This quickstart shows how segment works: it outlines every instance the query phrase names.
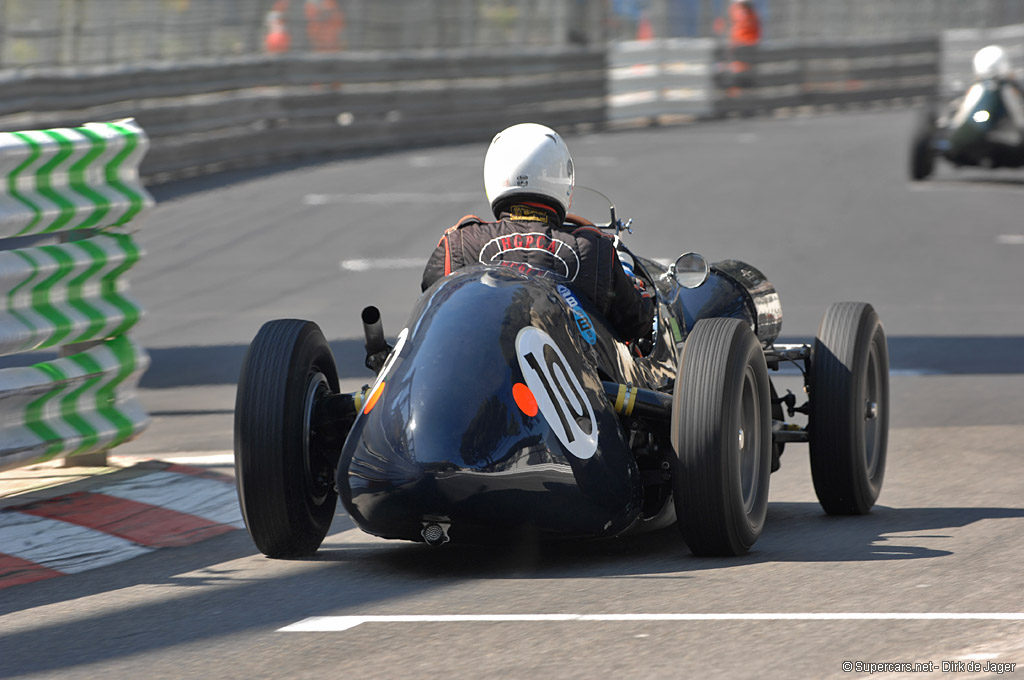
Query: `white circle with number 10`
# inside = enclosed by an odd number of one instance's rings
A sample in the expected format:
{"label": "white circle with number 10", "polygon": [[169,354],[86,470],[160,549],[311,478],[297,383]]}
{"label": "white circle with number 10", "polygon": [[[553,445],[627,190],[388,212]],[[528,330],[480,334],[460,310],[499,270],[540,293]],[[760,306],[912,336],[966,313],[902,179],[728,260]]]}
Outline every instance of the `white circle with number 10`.
{"label": "white circle with number 10", "polygon": [[521,329],[516,338],[516,348],[519,364],[527,386],[534,395],[540,411],[552,430],[569,453],[580,459],[590,459],[597,450],[598,432],[594,411],[581,384],[561,351],[550,336],[539,328],[528,326]]}

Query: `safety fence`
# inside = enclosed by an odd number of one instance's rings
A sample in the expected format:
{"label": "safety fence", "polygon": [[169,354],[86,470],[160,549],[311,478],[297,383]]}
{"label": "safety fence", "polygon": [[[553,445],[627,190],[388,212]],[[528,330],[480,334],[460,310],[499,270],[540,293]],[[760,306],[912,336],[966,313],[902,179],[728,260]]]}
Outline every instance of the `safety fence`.
{"label": "safety fence", "polygon": [[[139,181],[138,166],[149,144],[142,130],[133,120],[89,124],[82,127],[0,133],[0,297],[0,356],[57,349],[59,358],[0,370],[0,470],[48,459],[104,451],[135,436],[146,426],[147,416],[136,396],[136,384],[149,362],[146,352],[126,335],[142,315],[141,306],[128,295],[125,274],[142,254],[130,231],[153,201]],[[27,239],[40,244],[24,246]]]}
{"label": "safety fence", "polygon": [[568,44],[602,44],[609,11],[603,2],[576,0],[0,0],[0,68],[54,66],[128,65],[145,61],[179,62],[197,58],[225,58],[273,53],[303,54],[317,52],[511,46],[560,46]]}
{"label": "safety fence", "polygon": [[708,39],[669,39],[614,44],[611,48],[609,78],[610,102],[610,120],[658,119],[675,115],[702,117],[760,113],[787,108],[814,107],[930,97],[937,93],[941,55],[938,37],[893,41],[767,42],[758,46],[732,50]]}
{"label": "safety fence", "polygon": [[[0,68],[59,66],[123,65],[155,60],[177,62],[197,58],[221,58],[277,52],[296,54],[347,50],[516,46],[603,45],[610,41],[656,38],[700,38],[726,35],[729,0],[0,0]],[[763,40],[876,38],[903,39],[960,27],[984,28],[1024,22],[1024,3],[1019,0],[749,0],[759,15]]]}

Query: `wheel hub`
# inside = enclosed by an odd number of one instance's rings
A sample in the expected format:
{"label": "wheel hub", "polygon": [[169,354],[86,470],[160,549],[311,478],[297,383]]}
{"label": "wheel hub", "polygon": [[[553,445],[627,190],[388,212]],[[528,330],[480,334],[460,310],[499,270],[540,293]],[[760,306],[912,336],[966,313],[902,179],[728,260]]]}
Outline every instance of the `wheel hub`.
{"label": "wheel hub", "polygon": [[331,485],[324,477],[321,460],[315,449],[310,435],[313,428],[315,406],[320,396],[329,391],[329,384],[324,374],[319,371],[309,377],[304,405],[303,447],[302,452],[306,483],[311,496],[311,500],[317,505],[323,504],[331,490]]}
{"label": "wheel hub", "polygon": [[745,433],[743,429],[744,428],[740,428],[738,432],[738,441],[739,447],[741,451],[745,448]]}
{"label": "wheel hub", "polygon": [[878,414],[878,403],[875,401],[870,401],[866,401],[865,418],[869,420],[877,418]]}

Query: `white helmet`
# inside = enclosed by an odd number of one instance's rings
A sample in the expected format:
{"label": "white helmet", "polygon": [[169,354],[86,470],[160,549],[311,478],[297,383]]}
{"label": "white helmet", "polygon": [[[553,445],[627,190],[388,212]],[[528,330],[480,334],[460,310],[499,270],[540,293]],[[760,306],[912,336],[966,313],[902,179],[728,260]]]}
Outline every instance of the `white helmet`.
{"label": "white helmet", "polygon": [[498,133],[492,140],[484,161],[484,182],[486,195],[496,217],[511,198],[521,197],[525,200],[534,197],[561,209],[563,217],[570,207],[574,185],[574,171],[573,162],[564,140],[553,129],[531,122],[512,126]]}
{"label": "white helmet", "polygon": [[983,48],[976,53],[973,59],[973,66],[976,77],[983,78],[988,78],[998,76],[1008,76],[1011,72],[1011,65],[1008,57],[1003,49],[996,45],[990,45]]}

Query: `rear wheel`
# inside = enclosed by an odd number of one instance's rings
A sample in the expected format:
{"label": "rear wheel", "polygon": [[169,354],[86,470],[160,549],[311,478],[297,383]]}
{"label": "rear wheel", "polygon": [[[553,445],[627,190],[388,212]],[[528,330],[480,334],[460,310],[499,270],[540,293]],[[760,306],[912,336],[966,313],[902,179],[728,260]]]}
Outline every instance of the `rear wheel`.
{"label": "rear wheel", "polygon": [[717,318],[699,320],[687,338],[681,356],[673,399],[672,442],[678,456],[674,479],[674,495],[679,527],[690,550],[697,555],[742,555],[750,549],[762,532],[766,516],[772,453],[770,386],[763,350],[747,324],[738,319]]}
{"label": "rear wheel", "polygon": [[323,447],[315,422],[319,407],[325,398],[339,389],[336,367],[330,348],[318,326],[312,322],[295,320],[276,320],[264,324],[251,344],[244,360],[237,391],[235,413],[235,460],[237,489],[246,526],[258,550],[270,557],[299,557],[315,553],[327,532],[335,512],[337,497],[334,487],[335,453]]}
{"label": "rear wheel", "polygon": [[885,470],[889,413],[889,364],[885,333],[875,310],[866,303],[844,302],[830,305],[821,323],[812,349],[809,382],[811,409],[808,423],[811,471],[817,498],[827,513],[841,515],[866,514],[874,504],[880,492]]}
{"label": "rear wheel", "polygon": [[912,140],[910,158],[910,175],[913,180],[918,181],[925,179],[934,172],[934,159],[933,142],[934,128],[933,115],[926,113],[921,115],[914,133]]}

